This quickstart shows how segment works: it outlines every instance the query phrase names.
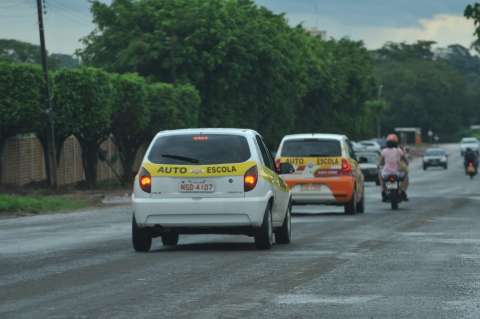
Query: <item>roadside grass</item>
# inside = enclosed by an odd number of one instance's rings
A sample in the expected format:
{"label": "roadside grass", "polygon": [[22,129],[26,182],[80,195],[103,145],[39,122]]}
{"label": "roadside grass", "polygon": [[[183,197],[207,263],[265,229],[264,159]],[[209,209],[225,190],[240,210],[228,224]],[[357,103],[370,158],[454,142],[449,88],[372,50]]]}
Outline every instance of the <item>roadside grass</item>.
{"label": "roadside grass", "polygon": [[20,213],[35,214],[74,210],[86,207],[90,204],[87,201],[63,196],[34,196],[12,195],[0,195],[0,213]]}

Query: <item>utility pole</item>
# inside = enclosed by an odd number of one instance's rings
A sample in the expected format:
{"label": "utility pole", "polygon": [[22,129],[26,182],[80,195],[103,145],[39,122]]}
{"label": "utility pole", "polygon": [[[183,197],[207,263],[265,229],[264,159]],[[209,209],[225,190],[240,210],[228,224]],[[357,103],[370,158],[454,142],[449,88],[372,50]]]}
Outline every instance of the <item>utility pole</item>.
{"label": "utility pole", "polygon": [[48,153],[49,165],[50,181],[53,187],[57,188],[57,160],[55,140],[54,121],[54,112],[52,100],[50,92],[49,78],[48,74],[47,53],[45,42],[44,26],[43,15],[43,0],[37,0],[37,6],[39,29],[41,53],[41,60],[43,69],[45,85],[45,94],[47,101],[47,107],[46,112],[48,119],[48,130],[47,137]]}
{"label": "utility pole", "polygon": [[[384,110],[380,111],[379,109],[379,112],[376,117],[377,121],[377,138],[381,138],[381,113]],[[383,88],[383,84],[380,84],[378,88],[377,97],[378,103],[382,102],[381,101]]]}

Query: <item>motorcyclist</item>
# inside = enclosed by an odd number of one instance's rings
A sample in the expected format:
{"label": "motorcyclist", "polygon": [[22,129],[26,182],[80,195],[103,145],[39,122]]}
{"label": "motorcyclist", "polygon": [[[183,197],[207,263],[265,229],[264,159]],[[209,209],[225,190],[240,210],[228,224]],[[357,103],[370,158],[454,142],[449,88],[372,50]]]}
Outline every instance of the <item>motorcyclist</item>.
{"label": "motorcyclist", "polygon": [[467,148],[465,152],[464,159],[464,164],[466,174],[469,163],[473,163],[474,166],[476,171],[478,170],[478,164],[479,166],[478,159],[478,153],[474,151],[470,148]]}
{"label": "motorcyclist", "polygon": [[386,198],[386,192],[384,180],[386,176],[393,175],[397,175],[401,181],[401,188],[402,192],[403,200],[408,201],[407,192],[409,183],[408,174],[408,160],[403,150],[399,146],[399,140],[396,134],[390,134],[387,138],[387,143],[386,148],[382,150],[381,155],[380,161],[381,171],[381,178],[380,178],[382,189],[382,197],[384,201]]}

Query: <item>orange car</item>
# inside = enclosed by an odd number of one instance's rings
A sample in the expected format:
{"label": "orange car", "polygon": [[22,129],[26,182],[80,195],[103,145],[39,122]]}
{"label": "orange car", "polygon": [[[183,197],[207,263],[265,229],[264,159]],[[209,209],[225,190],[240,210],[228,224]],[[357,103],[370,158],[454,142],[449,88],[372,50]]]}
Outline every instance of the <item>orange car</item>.
{"label": "orange car", "polygon": [[278,168],[283,163],[291,163],[295,169],[294,173],[286,174],[282,176],[291,189],[293,205],[318,204],[344,206],[346,214],[364,213],[364,177],[361,171],[351,143],[346,136],[329,134],[299,134],[285,136],[282,140],[276,155],[276,164]]}

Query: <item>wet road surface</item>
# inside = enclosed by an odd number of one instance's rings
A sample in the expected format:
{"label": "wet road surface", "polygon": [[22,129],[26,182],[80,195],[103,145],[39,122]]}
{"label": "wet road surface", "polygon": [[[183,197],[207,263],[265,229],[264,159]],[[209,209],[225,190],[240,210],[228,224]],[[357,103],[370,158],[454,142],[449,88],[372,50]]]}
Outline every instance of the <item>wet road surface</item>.
{"label": "wet road surface", "polygon": [[132,250],[130,242],[130,211],[126,206],[79,213],[0,220],[0,318],[480,318],[480,179],[470,180],[463,174],[458,148],[450,146],[450,170],[433,169],[423,173],[419,160],[413,163],[410,202],[401,204],[400,210],[392,212],[388,205],[380,202],[379,189],[372,184],[367,187],[366,213],[362,215],[344,216],[341,209],[329,207],[298,207],[293,222],[293,244],[285,246],[275,246],[269,251],[256,251],[251,238],[240,236],[182,236],[177,248],[163,248],[159,239],[154,241],[153,252],[146,254],[137,254]]}

